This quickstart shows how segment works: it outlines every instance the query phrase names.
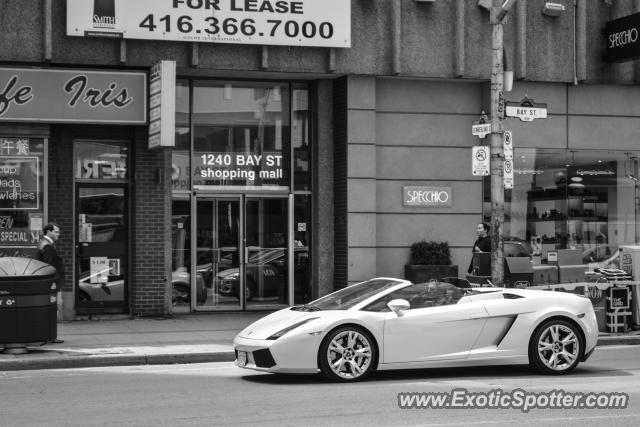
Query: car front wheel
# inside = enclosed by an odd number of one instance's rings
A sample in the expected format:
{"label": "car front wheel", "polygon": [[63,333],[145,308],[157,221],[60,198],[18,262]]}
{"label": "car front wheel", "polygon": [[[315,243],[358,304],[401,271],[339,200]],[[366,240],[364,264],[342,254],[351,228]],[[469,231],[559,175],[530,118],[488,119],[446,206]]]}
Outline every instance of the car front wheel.
{"label": "car front wheel", "polygon": [[542,373],[555,375],[568,373],[574,369],[578,364],[583,352],[583,345],[581,337],[577,327],[566,321],[558,319],[553,319],[544,323],[537,328],[532,337],[529,348],[529,353],[530,363],[533,368]]}
{"label": "car front wheel", "polygon": [[344,326],[331,331],[322,342],[319,352],[319,363],[320,369],[324,376],[333,381],[340,381],[344,382],[360,380],[368,375],[374,367],[377,359],[377,351],[372,336],[362,328],[355,326]]}

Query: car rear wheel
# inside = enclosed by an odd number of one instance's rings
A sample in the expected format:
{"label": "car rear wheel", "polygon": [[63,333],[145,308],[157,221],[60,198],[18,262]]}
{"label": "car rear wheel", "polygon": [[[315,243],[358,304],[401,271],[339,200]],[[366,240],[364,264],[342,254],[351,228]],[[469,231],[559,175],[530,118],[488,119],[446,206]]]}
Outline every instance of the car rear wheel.
{"label": "car rear wheel", "polygon": [[176,305],[180,303],[190,303],[190,290],[187,284],[178,283],[174,283],[172,289],[172,305]]}
{"label": "car rear wheel", "polygon": [[377,359],[377,351],[372,336],[362,328],[355,326],[344,326],[331,331],[322,342],[319,352],[319,361],[320,369],[324,376],[333,381],[357,381],[367,376],[373,368]]}
{"label": "car rear wheel", "polygon": [[583,352],[583,345],[581,336],[576,326],[566,321],[558,319],[552,319],[539,326],[534,333],[530,342],[529,351],[529,355],[531,366],[539,372],[547,374],[565,374],[571,372],[578,364]]}

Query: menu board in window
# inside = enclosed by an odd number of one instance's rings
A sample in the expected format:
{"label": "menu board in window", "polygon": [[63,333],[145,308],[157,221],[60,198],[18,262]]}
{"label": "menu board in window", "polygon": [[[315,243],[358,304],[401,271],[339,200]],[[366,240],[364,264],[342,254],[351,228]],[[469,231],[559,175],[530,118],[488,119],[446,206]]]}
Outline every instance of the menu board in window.
{"label": "menu board in window", "polygon": [[43,223],[43,176],[44,138],[14,137],[0,137],[0,256],[19,256],[32,257],[35,253],[41,235]]}

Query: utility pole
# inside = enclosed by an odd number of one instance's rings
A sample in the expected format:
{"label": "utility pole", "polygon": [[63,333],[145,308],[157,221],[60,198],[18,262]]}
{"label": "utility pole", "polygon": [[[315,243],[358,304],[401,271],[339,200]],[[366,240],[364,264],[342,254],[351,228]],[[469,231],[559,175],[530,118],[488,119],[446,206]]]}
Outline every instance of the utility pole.
{"label": "utility pole", "polygon": [[504,248],[503,235],[504,213],[504,177],[503,122],[505,113],[504,108],[504,70],[503,57],[504,53],[503,28],[503,21],[508,11],[516,0],[492,0],[490,11],[490,22],[492,30],[491,53],[492,57],[491,82],[491,126],[490,143],[491,215],[491,263],[492,267],[491,276],[492,283],[497,286],[503,286],[504,280],[504,261],[503,254]]}

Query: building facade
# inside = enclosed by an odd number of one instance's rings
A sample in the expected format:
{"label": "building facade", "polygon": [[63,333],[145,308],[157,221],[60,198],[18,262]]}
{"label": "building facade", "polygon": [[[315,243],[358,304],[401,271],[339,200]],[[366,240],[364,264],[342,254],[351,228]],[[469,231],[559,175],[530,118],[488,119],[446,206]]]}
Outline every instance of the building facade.
{"label": "building facade", "polygon": [[[472,147],[488,143],[471,134],[471,124],[490,108],[491,30],[488,11],[476,0],[338,0],[258,1],[154,0],[120,1],[4,0],[0,5],[0,172],[0,250],[3,256],[32,256],[44,222],[54,221],[62,228],[59,250],[66,263],[63,298],[66,319],[93,313],[125,313],[136,316],[157,316],[179,311],[272,309],[307,301],[354,282],[377,276],[402,277],[411,244],[421,239],[448,242],[462,278],[470,262],[476,224],[490,217],[488,179],[472,174]],[[565,9],[554,17],[542,12],[545,1],[517,0],[504,22],[506,67],[514,72],[513,91],[503,93],[509,102],[528,98],[547,105],[547,118],[527,121],[507,117],[504,127],[512,132],[514,149],[513,188],[505,192],[505,233],[511,240],[531,243],[543,263],[549,249],[580,249],[586,264],[604,261],[621,246],[638,243],[638,178],[640,70],[634,62],[605,62],[607,41],[601,32],[608,22],[640,11],[636,1],[558,1]],[[175,65],[175,75],[163,70],[162,92],[171,100],[171,118],[160,112],[156,66],[162,60]]]}

